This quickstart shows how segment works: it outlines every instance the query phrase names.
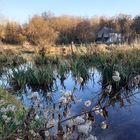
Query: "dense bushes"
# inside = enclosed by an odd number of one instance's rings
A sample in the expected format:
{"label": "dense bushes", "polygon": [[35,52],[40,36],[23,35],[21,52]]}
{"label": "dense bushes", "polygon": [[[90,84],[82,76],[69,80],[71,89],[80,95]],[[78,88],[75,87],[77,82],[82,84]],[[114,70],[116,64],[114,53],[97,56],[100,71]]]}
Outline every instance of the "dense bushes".
{"label": "dense bushes", "polygon": [[60,44],[67,44],[72,42],[72,41],[76,43],[86,43],[95,42],[97,35],[98,31],[103,27],[107,27],[112,28],[117,32],[122,34],[125,42],[127,41],[132,42],[139,36],[140,32],[139,25],[140,27],[140,16],[137,16],[133,18],[130,16],[121,14],[115,17],[109,18],[103,17],[85,18],[69,16],[61,16],[57,17],[53,15],[45,13],[41,15],[33,16],[29,21],[29,23],[22,25],[20,25],[16,23],[10,22],[5,26],[0,26],[0,37],[4,42],[12,44],[22,44],[25,40],[30,42],[31,43],[36,45],[53,44],[59,43]]}
{"label": "dense bushes", "polygon": [[50,44],[55,43],[57,37],[57,33],[56,30],[55,32],[53,28],[49,27],[48,23],[41,17],[37,16],[36,16],[32,18],[26,28],[26,34],[28,41],[36,45],[41,44]]}
{"label": "dense bushes", "polygon": [[24,44],[22,43],[26,40],[26,36],[24,35],[24,31],[22,26],[17,24],[18,23],[7,23],[6,27],[5,25],[5,30],[4,37],[3,41],[10,44]]}
{"label": "dense bushes", "polygon": [[0,41],[2,39],[4,35],[3,34],[4,32],[3,25],[0,25]]}

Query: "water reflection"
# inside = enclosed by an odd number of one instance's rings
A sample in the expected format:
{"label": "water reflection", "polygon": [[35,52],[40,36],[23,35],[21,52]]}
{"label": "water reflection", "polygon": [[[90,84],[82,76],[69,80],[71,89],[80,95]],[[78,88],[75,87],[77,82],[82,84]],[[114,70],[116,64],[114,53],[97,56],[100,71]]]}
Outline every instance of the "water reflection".
{"label": "water reflection", "polygon": [[[82,82],[82,85],[78,83],[77,82],[73,77],[71,73],[70,72],[66,80],[63,81],[63,83],[62,85],[60,78],[56,79],[57,87],[58,87],[57,90],[47,92],[43,90],[37,90],[38,94],[39,92],[39,96],[41,99],[43,104],[43,108],[44,107],[50,103],[57,103],[61,95],[60,91],[63,90],[69,91],[73,91],[75,97],[79,99],[86,100],[96,97],[95,99],[96,101],[97,96],[100,92],[102,89],[101,83],[100,85],[99,82],[101,80],[101,76],[97,69],[93,69],[92,73],[94,73],[94,78],[87,81],[83,84]],[[31,98],[29,98],[33,92],[37,91],[36,90],[31,88],[32,87],[26,86],[26,87],[19,95],[17,92],[18,99],[21,99],[24,104],[28,107],[29,107],[33,104],[30,102],[32,102]],[[48,96],[48,93],[52,92],[52,96]],[[79,110],[78,108],[77,111]]]}
{"label": "water reflection", "polygon": [[[101,82],[102,78],[101,74],[97,69],[93,69],[91,75],[93,76],[93,80],[92,78],[88,80],[82,85],[78,83],[71,73],[68,74],[66,79],[63,81],[63,85],[59,78],[56,80],[58,88],[57,91],[53,91],[51,96],[47,96],[49,95],[45,91],[41,90],[38,91],[41,102],[40,107],[40,111],[42,112],[45,110],[50,110],[50,108],[54,108],[54,103],[55,105],[55,110],[57,107],[58,102],[61,97],[61,95],[60,91],[62,90],[69,91],[73,91],[75,99],[75,100],[71,105],[66,108],[60,109],[57,113],[65,120],[69,116],[69,112],[70,112],[70,116],[74,116],[77,114],[79,114],[85,110],[84,106],[84,102],[88,100],[92,100],[92,107],[98,105],[102,107],[107,114],[103,114],[103,116],[98,115],[100,116],[94,114],[95,119],[97,124],[102,122],[102,121],[106,120],[109,125],[109,129],[103,130],[99,127],[96,127],[91,133],[92,135],[96,134],[97,138],[100,140],[116,140],[135,139],[139,139],[140,135],[138,135],[138,131],[140,127],[139,122],[140,122],[139,117],[140,110],[139,107],[139,90],[138,88],[134,88],[130,90],[123,89],[118,92],[117,93],[113,92],[108,96],[104,90],[103,89]],[[22,101],[25,105],[27,107],[31,107],[33,104],[31,98],[29,97],[32,92],[33,92],[32,88],[26,87],[26,88],[20,97]],[[91,107],[87,108],[86,107],[86,111],[91,111]],[[64,118],[60,115],[63,115],[58,113],[58,112],[63,112]],[[55,130],[56,129],[49,131],[53,134]],[[73,135],[76,136],[75,132]],[[53,116],[49,116],[50,118]],[[123,134],[127,133],[127,135]],[[59,108],[61,108],[60,105]]]}
{"label": "water reflection", "polygon": [[[94,127],[90,133],[97,136],[98,140],[123,140],[132,139],[139,140],[140,136],[138,132],[140,129],[140,122],[139,115],[140,111],[139,104],[139,93],[140,91],[138,87],[131,87],[131,89],[125,88],[117,90],[112,90],[111,92],[107,92],[105,87],[102,84],[102,73],[95,68],[93,68],[88,71],[88,76],[82,78],[78,80],[79,76],[73,74],[73,72],[68,72],[64,75],[58,76],[56,80],[57,88],[53,91],[48,91],[40,89],[35,89],[28,85],[23,89],[25,90],[15,93],[17,99],[22,101],[26,108],[35,107],[38,115],[40,116],[44,115],[48,117],[51,121],[49,122],[53,123],[54,119],[58,123],[59,121],[63,122],[61,123],[58,128],[60,132],[64,131],[62,126],[65,126],[66,133],[73,131],[74,128],[69,127],[66,120],[70,117],[83,113],[85,114],[84,118],[87,117],[86,119],[94,122]],[[67,92],[71,91],[72,95],[70,95],[70,103],[63,105],[59,102],[62,96],[62,91]],[[48,132],[52,135],[59,135],[55,133],[59,131],[54,127]],[[108,129],[101,129],[101,122],[105,122],[109,125]],[[85,101],[91,100],[91,106],[85,108]],[[72,133],[74,139],[79,138],[77,130]],[[100,112],[94,112],[96,111],[91,112],[93,107],[99,107]],[[43,126],[43,129],[47,128],[50,125],[46,122]],[[34,96],[38,101],[34,107]],[[2,81],[6,82],[6,78],[2,77]],[[32,93],[37,94],[33,96],[32,97]],[[38,131],[42,132],[42,128]]]}

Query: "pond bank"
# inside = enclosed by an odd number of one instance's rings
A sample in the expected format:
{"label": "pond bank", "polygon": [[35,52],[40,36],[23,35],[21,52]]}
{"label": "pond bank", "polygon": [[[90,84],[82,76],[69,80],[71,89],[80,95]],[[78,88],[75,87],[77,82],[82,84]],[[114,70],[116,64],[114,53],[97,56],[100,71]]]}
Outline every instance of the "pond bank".
{"label": "pond bank", "polygon": [[[55,45],[51,46],[51,45],[42,46],[46,48],[46,54],[51,55],[68,55],[72,53],[72,50],[75,53],[81,53],[96,52],[105,52],[116,49],[121,50],[125,50],[140,49],[140,44],[136,44],[132,45],[131,46],[126,44],[120,45],[115,45],[108,46],[104,44],[97,45],[95,44],[85,44],[81,45],[74,45],[72,48],[71,45]],[[14,45],[0,44],[0,53],[9,52],[7,51],[12,52],[16,54],[22,54],[27,53],[36,54],[41,48],[41,46],[25,45]]]}
{"label": "pond bank", "polygon": [[[138,140],[139,135],[135,135],[139,127],[139,115],[140,111],[139,107],[140,79],[140,53],[139,49],[129,49],[122,51],[116,49],[100,52],[98,51],[91,51],[84,53],[75,53],[71,55],[55,57],[50,55],[43,51],[36,54],[35,55],[31,54],[31,62],[26,58],[27,63],[15,66],[9,69],[9,71],[2,72],[2,76],[5,75],[4,79],[1,79],[1,83],[6,81],[12,89],[13,96],[24,105],[24,109],[27,115],[25,119],[21,118],[21,124],[18,128],[18,131],[15,130],[16,126],[12,125],[10,130],[6,129],[2,129],[2,137],[5,138],[10,135],[12,139],[22,138],[35,139],[65,139],[85,139],[112,140],[124,140],[131,138]],[[4,116],[0,118],[3,128],[5,128],[5,122],[9,126],[14,118],[11,114],[8,104],[2,102],[0,97],[0,110]],[[128,130],[128,135],[124,135],[122,134]],[[21,55],[25,58],[29,55],[28,54]],[[0,91],[4,97],[4,93]]]}

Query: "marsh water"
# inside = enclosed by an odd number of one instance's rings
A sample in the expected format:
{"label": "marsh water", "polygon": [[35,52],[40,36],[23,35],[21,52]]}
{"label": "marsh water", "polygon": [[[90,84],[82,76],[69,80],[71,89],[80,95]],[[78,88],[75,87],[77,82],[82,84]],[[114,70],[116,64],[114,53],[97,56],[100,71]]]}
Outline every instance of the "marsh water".
{"label": "marsh water", "polygon": [[[32,101],[30,97],[31,93],[34,92],[38,92],[39,97],[41,101],[40,104],[41,104],[40,111],[41,112],[47,108],[58,102],[61,96],[60,90],[67,91],[73,91],[74,95],[76,101],[72,104],[71,110],[71,114],[74,115],[80,114],[84,109],[84,101],[91,100],[92,102],[92,107],[95,106],[98,102],[101,96],[103,88],[102,85],[102,73],[95,67],[94,67],[89,70],[90,75],[91,75],[89,79],[82,85],[75,81],[73,77],[71,72],[68,73],[66,78],[62,84],[59,78],[56,79],[56,82],[57,88],[52,91],[49,91],[52,93],[51,97],[47,97],[48,91],[47,91],[40,89],[34,89],[29,86],[26,86],[23,91],[19,93],[17,92],[12,96],[16,96],[17,100],[20,100],[26,108],[30,108],[32,105]],[[127,100],[124,100],[123,106],[121,106],[119,102],[116,101],[116,103],[111,104],[107,107],[108,113],[108,118],[105,120],[107,121],[109,126],[108,129],[102,129],[99,127],[93,128],[92,133],[94,135],[96,135],[98,140],[139,140],[140,138],[140,132],[139,134],[140,128],[140,95],[138,87],[137,89],[133,89],[133,93],[135,92],[139,93],[132,96]],[[5,73],[4,72],[1,76],[0,80],[0,84],[9,88],[10,86],[8,83]],[[105,119],[101,117],[97,117],[97,121],[103,120]],[[88,110],[92,109],[89,106],[87,109]]]}

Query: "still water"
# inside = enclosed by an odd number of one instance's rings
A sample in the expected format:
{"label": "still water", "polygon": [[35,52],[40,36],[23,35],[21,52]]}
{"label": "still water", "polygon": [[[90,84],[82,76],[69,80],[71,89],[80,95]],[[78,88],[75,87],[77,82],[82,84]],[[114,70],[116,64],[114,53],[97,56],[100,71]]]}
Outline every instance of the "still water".
{"label": "still water", "polygon": [[[92,76],[91,77],[86,83],[82,86],[74,80],[73,76],[72,75],[70,71],[66,79],[62,85],[59,79],[59,77],[56,81],[57,87],[59,87],[55,90],[51,92],[52,95],[48,97],[47,95],[48,93],[42,90],[33,90],[31,87],[27,86],[23,92],[15,95],[17,99],[21,101],[24,105],[26,108],[30,108],[33,105],[32,100],[30,97],[32,92],[38,92],[38,93],[40,100],[40,114],[47,108],[51,107],[53,104],[57,104],[60,98],[61,98],[61,94],[60,92],[61,90],[66,91],[73,91],[74,96],[76,101],[72,104],[71,111],[71,115],[73,116],[81,113],[85,108],[84,106],[84,102],[88,100],[92,101],[92,107],[97,105],[98,102],[101,96],[102,90],[102,83],[101,85],[102,77],[101,72],[95,68],[93,68],[90,72]],[[140,128],[140,98],[139,93],[140,95],[139,89],[132,90],[134,91],[132,92],[137,92],[137,94],[129,98],[130,102],[126,102],[126,99],[123,106],[120,106],[120,103],[116,102],[115,104],[111,104],[107,107],[108,113],[108,117],[106,120],[108,123],[108,129],[102,129],[99,127],[93,128],[91,134],[96,135],[97,139],[100,140],[140,140],[140,132],[139,134]],[[1,77],[0,84],[3,85],[4,82],[6,86],[9,86],[5,76],[3,75]],[[100,116],[96,116],[96,121],[104,120],[104,118]],[[87,111],[91,109],[91,107],[87,107],[89,108],[86,108]]]}

